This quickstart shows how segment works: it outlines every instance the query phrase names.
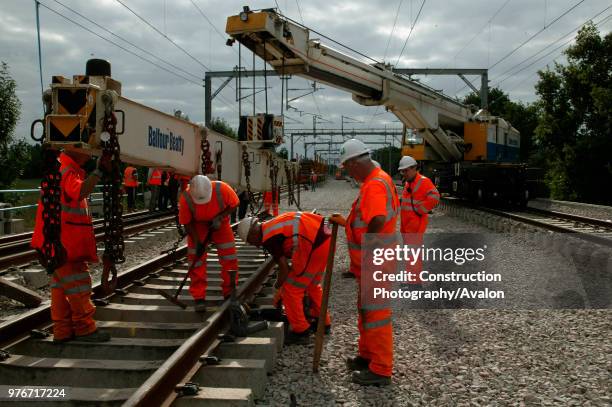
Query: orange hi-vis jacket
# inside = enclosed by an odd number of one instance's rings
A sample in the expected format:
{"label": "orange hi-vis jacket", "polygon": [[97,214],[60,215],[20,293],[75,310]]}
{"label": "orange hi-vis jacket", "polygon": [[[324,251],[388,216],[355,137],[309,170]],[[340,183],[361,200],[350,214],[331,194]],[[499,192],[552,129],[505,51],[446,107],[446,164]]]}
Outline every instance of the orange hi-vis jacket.
{"label": "orange hi-vis jacket", "polygon": [[286,238],[283,244],[283,251],[286,257],[292,259],[292,267],[295,275],[301,275],[306,272],[311,259],[312,254],[316,237],[323,221],[323,217],[316,214],[300,212],[289,212],[280,215],[262,224],[262,242],[264,243],[275,236],[282,235]]}
{"label": "orange hi-vis jacket", "polygon": [[429,178],[417,173],[415,178],[410,182],[406,182],[401,199],[401,233],[417,233],[421,234],[425,232],[428,222],[429,212],[439,204],[440,198],[440,194],[432,182]]}
{"label": "orange hi-vis jacket", "polygon": [[361,274],[361,249],[364,237],[367,232],[368,225],[375,216],[385,216],[384,228],[378,233],[389,236],[389,245],[397,241],[396,224],[400,206],[396,189],[390,176],[380,168],[376,168],[366,178],[361,186],[359,196],[353,204],[347,220],[345,228],[348,244],[351,264],[350,269],[358,278]]}
{"label": "orange hi-vis jacket", "polygon": [[[212,191],[211,200],[205,204],[195,204],[192,199],[188,188],[180,194],[179,207],[179,222],[184,225],[196,220],[195,226],[200,240],[205,239],[207,232],[207,227],[205,222],[209,222],[222,211],[229,206],[235,207],[239,204],[239,200],[233,189],[227,184],[221,181],[212,181]],[[195,247],[194,243],[189,235],[188,240],[188,244],[191,248]],[[229,215],[223,221],[224,224],[229,222]]]}
{"label": "orange hi-vis jacket", "polygon": [[155,185],[160,186],[162,182],[162,171],[156,168],[152,172],[151,176],[148,183],[150,185]]}
{"label": "orange hi-vis jacket", "polygon": [[[96,245],[91,216],[90,216],[86,199],[79,199],[82,184],[85,179],[85,171],[65,153],[59,155],[61,179],[61,231],[60,236],[62,245],[66,250],[68,262],[98,262]],[[31,246],[36,249],[41,249],[44,242],[43,228],[44,224],[42,214],[44,205],[39,200],[37,211],[34,232],[32,237]]]}
{"label": "orange hi-vis jacket", "polygon": [[123,182],[125,187],[137,187],[138,185],[137,177],[136,168],[132,167],[133,166],[129,166],[125,168],[124,173],[124,180]]}

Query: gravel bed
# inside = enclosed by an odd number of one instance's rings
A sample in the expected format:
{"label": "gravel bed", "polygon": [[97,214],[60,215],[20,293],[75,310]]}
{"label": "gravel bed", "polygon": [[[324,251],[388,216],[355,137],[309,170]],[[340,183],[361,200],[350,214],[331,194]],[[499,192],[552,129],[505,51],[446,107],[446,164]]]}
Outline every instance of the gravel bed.
{"label": "gravel bed", "polygon": [[[356,288],[354,280],[341,278],[340,273],[348,269],[348,256],[345,235],[341,232],[338,236],[336,259],[330,299],[330,310],[333,322],[332,335],[326,340],[319,375],[311,374],[313,345],[286,347],[279,358],[260,405],[289,406],[290,395],[295,394],[299,406],[356,406],[361,405],[386,406],[439,405],[443,406],[568,405],[607,406],[612,403],[612,314],[609,309],[595,310],[466,310],[404,310],[394,313],[394,339],[395,353],[393,385],[383,388],[358,386],[350,382],[350,375],[345,366],[345,359],[355,355],[357,334]],[[302,209],[318,208],[323,215],[336,211],[346,214],[359,191],[346,182],[330,180],[316,191],[302,194]],[[504,248],[504,259],[519,258],[527,265],[516,274],[522,275],[539,264],[536,254],[544,252],[528,240],[512,239]],[[484,232],[489,230],[472,222],[467,222],[438,209],[431,217],[429,231]],[[519,278],[509,284],[520,284]]]}
{"label": "gravel bed", "polygon": [[[126,261],[122,264],[118,265],[118,272],[126,270],[161,254],[162,251],[170,249],[178,236],[175,228],[172,223],[168,226],[162,227],[133,236],[136,238],[125,238],[133,243],[126,242],[125,247],[125,253]],[[11,300],[5,297],[0,297],[0,320],[6,320],[27,310],[21,303]],[[102,270],[102,262],[95,264],[90,264],[90,271],[92,278],[94,284],[100,281]],[[33,291],[35,291],[46,299],[44,304],[49,303],[50,290],[47,286]],[[15,282],[19,284],[25,285],[24,279],[20,276],[19,271],[7,273],[7,276],[19,278]],[[103,252],[103,245],[99,243],[98,248],[99,257]],[[154,235],[152,236],[142,236],[144,235]]]}
{"label": "gravel bed", "polygon": [[529,201],[529,207],[537,208],[540,209],[557,211],[582,216],[612,221],[612,206],[598,205],[574,202],[553,200],[538,198],[537,199]]}

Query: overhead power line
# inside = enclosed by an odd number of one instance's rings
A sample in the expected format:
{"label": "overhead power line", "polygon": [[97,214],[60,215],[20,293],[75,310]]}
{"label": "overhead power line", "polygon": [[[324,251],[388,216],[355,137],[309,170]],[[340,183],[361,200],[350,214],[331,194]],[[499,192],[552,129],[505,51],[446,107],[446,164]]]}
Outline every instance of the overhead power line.
{"label": "overhead power line", "polygon": [[478,32],[460,49],[454,57],[455,58],[468,47],[471,43],[495,18],[505,7],[510,1],[511,0],[506,0],[488,20]]}
{"label": "overhead power line", "polygon": [[581,0],[557,17],[547,25],[546,25],[535,33],[530,37],[519,45],[513,49],[488,68],[491,69],[499,64],[515,53],[518,50],[528,43],[536,37],[541,33],[547,29],[573,10],[586,0]]}
{"label": "overhead power line", "polygon": [[427,0],[423,0],[420,7],[416,17],[411,27],[408,35],[404,43],[400,53],[395,64],[397,66],[402,55],[404,51],[410,37],[415,27],[422,12],[424,6]]}
{"label": "overhead power line", "polygon": [[185,70],[181,68],[151,52],[143,48],[108,29],[99,24],[93,20],[61,2],[57,0],[52,0],[56,3],[63,7],[99,28],[111,35],[117,38],[142,52],[143,52],[181,72],[201,81],[203,79],[202,77]]}
{"label": "overhead power line", "polygon": [[139,19],[171,43],[189,57],[201,66],[210,72],[211,69],[199,60],[186,50],[165,34],[158,29],[152,24],[133,10],[128,6],[121,0],[115,0]]}
{"label": "overhead power line", "polygon": [[397,8],[394,20],[392,29],[388,38],[383,58],[383,61],[385,61],[386,57],[390,44],[391,39],[394,33],[398,18],[399,14],[403,1],[404,0],[400,0],[400,1]]}
{"label": "overhead power line", "polygon": [[136,53],[129,49],[95,32],[82,24],[53,9],[41,2],[38,3],[45,8],[53,13],[74,24],[96,36],[103,40],[112,44],[128,53],[165,71],[186,81],[201,87],[203,83],[197,82],[184,76],[161,65],[160,65],[153,61]]}
{"label": "overhead power line", "polygon": [[[543,52],[569,35],[581,29],[584,25],[598,17],[602,14],[609,10],[612,6],[612,4],[587,20],[583,23],[573,29],[560,37],[555,41],[544,47],[534,54],[514,65],[499,75],[499,77],[502,77],[524,63],[535,57]],[[562,44],[540,58],[537,59],[528,65],[525,66],[519,70],[506,76],[506,77],[500,80],[496,84],[500,84],[507,80],[518,73],[523,71],[534,64],[550,54],[556,50],[564,46],[573,40],[575,36]],[[596,24],[597,25],[601,24],[605,19],[605,18]]]}

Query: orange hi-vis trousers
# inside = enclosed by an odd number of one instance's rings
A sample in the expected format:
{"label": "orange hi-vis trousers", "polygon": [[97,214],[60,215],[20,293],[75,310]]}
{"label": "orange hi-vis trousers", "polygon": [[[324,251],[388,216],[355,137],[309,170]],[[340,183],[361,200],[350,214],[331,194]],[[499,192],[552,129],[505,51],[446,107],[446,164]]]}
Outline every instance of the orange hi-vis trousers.
{"label": "orange hi-vis trousers", "polygon": [[91,279],[86,262],[68,262],[54,271],[51,280],[51,315],[54,323],[53,327],[54,339],[59,340],[69,338],[75,335],[80,336],[88,335],[96,330],[96,326],[93,316],[95,312],[95,307],[91,301]]}
{"label": "orange hi-vis trousers", "polygon": [[393,361],[393,342],[392,319],[392,313],[389,307],[384,308],[377,304],[366,305],[361,302],[361,281],[358,277],[358,307],[359,315],[358,319],[359,339],[358,346],[359,350],[359,354],[362,358],[370,360],[369,369],[380,376],[392,377]]}
{"label": "orange hi-vis trousers", "polygon": [[[218,258],[221,266],[222,290],[222,294],[225,298],[231,294],[231,287],[230,270],[236,270],[236,285],[238,282],[238,259],[235,245],[233,232],[228,219],[225,219],[218,230],[212,232],[208,244],[214,243],[217,249]],[[194,299],[205,299],[207,286],[207,267],[206,265],[207,255],[206,251],[199,259],[196,259],[196,251],[195,247],[188,247],[188,259],[190,264],[195,261],[195,265],[193,269],[190,273],[190,282],[189,291]]]}
{"label": "orange hi-vis trousers", "polygon": [[[308,265],[298,264],[293,264],[287,279],[281,289],[281,298],[283,302],[288,320],[292,331],[300,334],[311,327],[305,316],[303,302],[304,296],[307,295],[311,301],[311,316],[319,317],[322,298],[322,290],[320,282],[326,267],[330,244],[331,239],[327,239],[323,244],[314,250],[310,257]],[[331,320],[328,312],[325,319],[325,325],[331,325]],[[298,276],[297,272],[303,272]]]}

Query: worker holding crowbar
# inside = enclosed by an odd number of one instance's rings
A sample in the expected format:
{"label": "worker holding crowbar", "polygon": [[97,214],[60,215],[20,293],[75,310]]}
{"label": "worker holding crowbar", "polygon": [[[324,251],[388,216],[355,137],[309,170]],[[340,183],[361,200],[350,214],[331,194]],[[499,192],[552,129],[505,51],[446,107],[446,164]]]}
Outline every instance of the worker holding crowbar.
{"label": "worker holding crowbar", "polygon": [[232,290],[230,271],[235,271],[235,283],[238,279],[238,262],[233,232],[230,225],[229,216],[239,204],[239,200],[236,194],[229,185],[221,181],[212,181],[204,175],[196,175],[191,179],[188,189],[181,194],[179,204],[179,222],[185,226],[188,238],[188,258],[192,265],[188,274],[191,281],[189,290],[195,301],[195,312],[206,312],[205,302],[207,283],[206,258],[207,260],[206,245],[211,242],[216,245],[220,264],[221,264],[222,294],[224,298],[229,298]]}
{"label": "worker holding crowbar", "polygon": [[[330,249],[330,231],[326,226],[323,217],[317,214],[301,212],[287,212],[269,220],[262,222],[253,217],[244,218],[238,226],[238,234],[240,238],[252,245],[265,248],[272,256],[280,268],[275,286],[278,290],[275,296],[275,302],[282,300],[290,327],[285,339],[285,344],[308,344],[315,323],[309,322],[304,312],[303,301],[305,294],[311,300],[311,317],[316,320],[320,314],[322,291],[320,284]],[[331,325],[329,314],[325,312],[324,319],[325,328],[329,333]],[[290,267],[288,259],[292,259]]]}

